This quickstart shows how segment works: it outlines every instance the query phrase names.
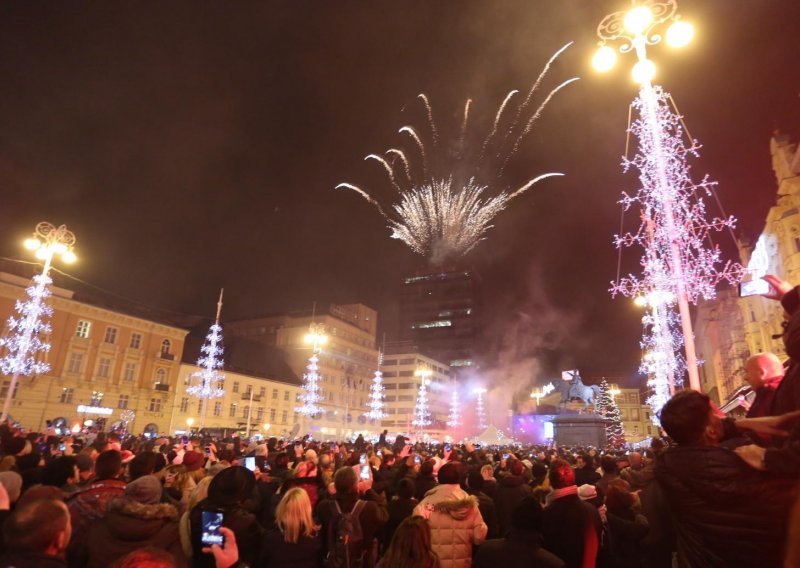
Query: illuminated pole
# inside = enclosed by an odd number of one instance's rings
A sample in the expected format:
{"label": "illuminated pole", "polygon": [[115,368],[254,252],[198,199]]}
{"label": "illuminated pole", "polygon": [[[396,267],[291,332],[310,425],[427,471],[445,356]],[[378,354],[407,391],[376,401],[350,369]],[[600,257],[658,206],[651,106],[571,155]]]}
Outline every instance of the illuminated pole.
{"label": "illuminated pole", "polygon": [[423,439],[425,427],[431,424],[429,417],[427,387],[430,382],[430,378],[433,374],[432,370],[420,368],[415,372],[415,376],[420,377],[420,383],[415,408],[415,417],[412,423],[416,428],[416,435],[418,440]]}
{"label": "illuminated pole", "polygon": [[478,422],[478,427],[481,434],[488,427],[486,423],[486,417],[483,396],[488,390],[484,388],[476,388],[473,392],[477,395],[476,404],[476,411]]}
{"label": "illuminated pole", "polygon": [[76,240],[74,234],[63,225],[57,227],[47,222],[40,222],[36,226],[32,237],[25,241],[24,247],[35,252],[35,257],[44,262],[42,272],[33,278],[33,284],[26,290],[29,300],[16,302],[16,311],[20,314],[20,318],[9,317],[8,327],[12,334],[8,337],[0,339],[0,347],[4,347],[7,352],[0,362],[0,369],[4,374],[12,376],[0,419],[0,423],[6,421],[20,375],[27,376],[48,372],[51,368],[48,363],[37,359],[37,352],[49,353],[50,344],[39,336],[50,334],[51,328],[47,320],[52,313],[52,308],[45,302],[50,295],[49,285],[52,281],[49,274],[54,255],[59,255],[64,263],[72,263],[77,259],[72,251]]}
{"label": "illuminated pole", "polygon": [[452,386],[453,390],[451,396],[448,419],[446,423],[448,427],[455,429],[461,425],[460,414],[460,404],[458,388],[458,384],[454,381]]}
{"label": "illuminated pole", "polygon": [[[632,71],[633,78],[640,86],[639,96],[634,105],[642,116],[629,130],[639,138],[640,153],[634,160],[626,161],[626,168],[632,165],[639,169],[642,188],[635,197],[625,195],[622,202],[627,208],[637,201],[643,210],[643,227],[639,233],[617,236],[617,247],[637,242],[646,248],[644,280],[629,277],[613,285],[612,294],[619,292],[628,295],[653,292],[673,294],[670,305],[677,304],[683,338],[683,345],[690,388],[700,390],[700,384],[689,304],[701,296],[708,298],[714,297],[714,287],[720,279],[738,280],[737,266],[728,265],[720,272],[714,265],[720,260],[718,248],[706,249],[704,241],[710,231],[733,226],[733,218],[707,221],[699,190],[709,193],[712,183],[705,180],[697,185],[691,181],[685,160],[686,154],[696,154],[697,145],[683,146],[680,119],[668,109],[666,93],[651,82],[655,74],[655,64],[647,58],[646,46],[658,44],[662,38],[654,29],[665,23],[671,23],[666,33],[667,42],[674,47],[681,47],[689,43],[693,34],[692,26],[678,18],[676,0],[643,0],[626,12],[616,12],[605,17],[597,28],[601,46],[592,62],[599,71],[609,70],[615,62],[617,52],[605,43],[621,39],[620,53],[635,52],[637,61]],[[669,317],[658,308],[652,312],[654,318]],[[669,312],[670,306],[664,305],[663,312]]]}
{"label": "illuminated pole", "polygon": [[225,375],[218,370],[224,367],[222,341],[222,329],[220,325],[220,318],[223,301],[223,290],[221,289],[216,312],[215,322],[209,329],[205,342],[201,348],[201,354],[197,361],[200,370],[192,374],[192,378],[197,379],[197,384],[187,387],[186,392],[191,395],[201,399],[200,425],[199,430],[204,427],[207,414],[207,407],[209,399],[223,397],[225,391],[221,388]]}
{"label": "illuminated pole", "polygon": [[368,409],[367,417],[373,420],[380,420],[387,416],[383,410],[385,403],[383,399],[383,394],[384,388],[382,382],[382,373],[380,369],[383,361],[383,353],[379,351],[378,362],[378,368],[375,372],[370,388],[370,392],[367,404]]}
{"label": "illuminated pole", "polygon": [[324,409],[318,404],[321,400],[319,381],[319,359],[318,355],[322,352],[322,347],[327,341],[327,335],[325,335],[323,326],[312,322],[309,327],[309,331],[305,337],[305,343],[312,345],[312,354],[306,367],[307,371],[304,376],[303,393],[301,396],[302,405],[294,408],[294,412],[300,414],[307,416],[313,416],[322,413]]}

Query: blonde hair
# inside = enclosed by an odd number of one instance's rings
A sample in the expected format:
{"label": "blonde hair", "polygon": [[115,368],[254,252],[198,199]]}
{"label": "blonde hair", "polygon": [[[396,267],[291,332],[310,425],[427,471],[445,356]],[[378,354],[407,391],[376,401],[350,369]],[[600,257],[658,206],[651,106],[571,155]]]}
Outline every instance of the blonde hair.
{"label": "blonde hair", "polygon": [[301,535],[310,537],[317,529],[312,520],[311,502],[306,492],[300,488],[292,488],[283,496],[275,511],[276,524],[283,534],[285,542],[295,544],[297,543]]}
{"label": "blonde hair", "polygon": [[191,490],[188,506],[188,511],[192,510],[196,505],[208,496],[208,488],[213,478],[213,477],[208,476],[199,481],[195,488]]}

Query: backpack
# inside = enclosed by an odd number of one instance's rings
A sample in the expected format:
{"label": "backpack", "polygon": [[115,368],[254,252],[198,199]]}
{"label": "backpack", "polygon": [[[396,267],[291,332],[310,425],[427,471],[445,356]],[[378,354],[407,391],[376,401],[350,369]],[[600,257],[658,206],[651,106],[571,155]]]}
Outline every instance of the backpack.
{"label": "backpack", "polygon": [[359,517],[366,504],[364,500],[357,500],[351,512],[343,513],[337,500],[333,500],[336,510],[332,518],[331,525],[328,531],[328,552],[325,561],[326,568],[362,568],[369,547],[365,545]]}

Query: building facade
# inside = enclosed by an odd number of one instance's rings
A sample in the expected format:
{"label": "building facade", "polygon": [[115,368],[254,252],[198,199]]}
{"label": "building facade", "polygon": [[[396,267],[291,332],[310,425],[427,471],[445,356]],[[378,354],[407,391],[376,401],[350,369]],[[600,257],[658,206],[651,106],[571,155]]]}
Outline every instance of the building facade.
{"label": "building facade", "polygon": [[311,325],[321,326],[328,340],[321,347],[318,361],[322,401],[320,405],[324,410],[321,414],[306,419],[302,426],[302,432],[310,432],[316,439],[350,438],[361,432],[373,433],[379,426],[365,417],[370,385],[378,364],[378,352],[376,348],[377,311],[361,304],[338,305],[332,304],[325,310],[309,313],[278,315],[226,323],[226,333],[276,347],[286,353],[286,361],[296,375],[303,378],[313,347],[305,340]]}
{"label": "building facade", "polygon": [[[48,420],[61,432],[89,421],[104,420],[107,428],[119,424],[122,411],[132,411],[135,415],[128,424],[128,430],[135,433],[148,432],[154,434],[168,431],[183,346],[188,330],[99,306],[77,298],[75,292],[54,286],[49,303],[53,309],[48,360],[51,370],[43,375],[19,378],[10,413],[21,426],[34,431],[44,431]],[[23,297],[31,281],[12,274],[0,273],[0,314],[7,317],[13,314],[15,302]],[[0,395],[4,401],[12,379],[5,376]]]}
{"label": "building facade", "polygon": [[658,429],[651,420],[651,411],[650,407],[642,403],[641,394],[638,388],[617,388],[616,385],[611,385],[611,390],[617,393],[615,396],[615,400],[620,411],[620,416],[623,423],[625,438],[628,443],[633,443],[638,442],[648,437],[659,435]]}

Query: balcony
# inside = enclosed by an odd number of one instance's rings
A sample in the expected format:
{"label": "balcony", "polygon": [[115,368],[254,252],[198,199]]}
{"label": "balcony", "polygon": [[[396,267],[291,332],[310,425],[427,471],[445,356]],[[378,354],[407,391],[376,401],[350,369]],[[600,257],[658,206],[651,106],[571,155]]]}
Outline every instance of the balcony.
{"label": "balcony", "polygon": [[171,389],[169,389],[169,384],[165,383],[154,383],[154,388],[156,391],[167,392]]}
{"label": "balcony", "polygon": [[[251,393],[249,392],[245,392],[241,394],[241,400],[245,401],[249,401],[251,397]],[[252,401],[255,402],[261,402],[262,400],[262,396],[257,394],[253,394],[252,397]]]}
{"label": "balcony", "polygon": [[159,355],[162,360],[174,361],[175,359],[175,355],[171,353],[165,352],[160,352],[160,355]]}

